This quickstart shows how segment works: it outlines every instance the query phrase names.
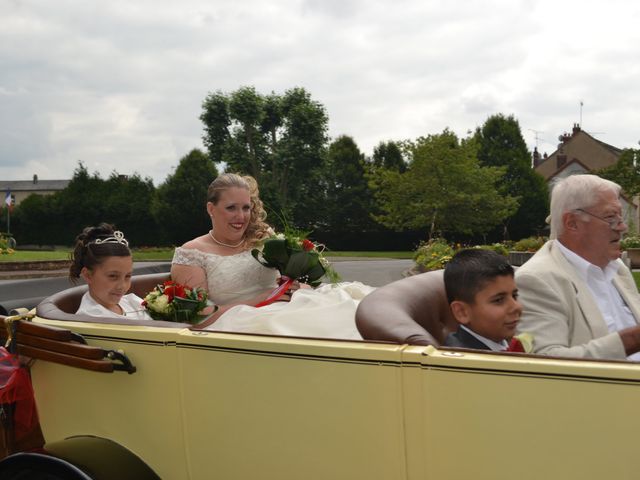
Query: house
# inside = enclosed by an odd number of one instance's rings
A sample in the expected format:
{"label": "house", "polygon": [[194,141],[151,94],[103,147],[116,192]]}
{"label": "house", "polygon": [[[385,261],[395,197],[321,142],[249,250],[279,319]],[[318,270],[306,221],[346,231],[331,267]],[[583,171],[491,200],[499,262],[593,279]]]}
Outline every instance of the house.
{"label": "house", "polygon": [[5,192],[10,191],[15,205],[19,205],[22,201],[32,194],[47,195],[60,191],[66,188],[71,180],[39,180],[37,175],[33,175],[33,180],[20,180],[12,181],[0,180],[0,189],[3,199]]}
{"label": "house", "polygon": [[[576,123],[573,127],[571,134],[567,133],[560,135],[558,149],[550,155],[541,157],[536,147],[533,154],[533,164],[535,171],[542,175],[548,183],[550,190],[558,180],[574,174],[590,173],[611,166],[617,162],[623,150],[599,140],[581,129],[580,125]],[[632,198],[622,195],[622,200],[626,221],[632,230],[637,231],[639,223],[638,219],[639,205],[638,198]]]}

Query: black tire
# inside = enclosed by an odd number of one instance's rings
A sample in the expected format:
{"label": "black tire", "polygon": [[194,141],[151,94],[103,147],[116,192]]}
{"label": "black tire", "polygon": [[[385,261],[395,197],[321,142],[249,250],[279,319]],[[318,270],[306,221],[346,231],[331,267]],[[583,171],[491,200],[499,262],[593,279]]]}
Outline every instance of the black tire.
{"label": "black tire", "polygon": [[91,436],[74,436],[58,442],[47,443],[44,448],[44,453],[19,453],[9,456],[0,462],[0,479],[7,480],[160,480],[159,476],[135,454],[124,447],[108,439]]}
{"label": "black tire", "polygon": [[4,480],[93,480],[89,476],[73,465],[61,459],[47,455],[36,453],[17,453],[6,458],[0,462],[0,477]]}

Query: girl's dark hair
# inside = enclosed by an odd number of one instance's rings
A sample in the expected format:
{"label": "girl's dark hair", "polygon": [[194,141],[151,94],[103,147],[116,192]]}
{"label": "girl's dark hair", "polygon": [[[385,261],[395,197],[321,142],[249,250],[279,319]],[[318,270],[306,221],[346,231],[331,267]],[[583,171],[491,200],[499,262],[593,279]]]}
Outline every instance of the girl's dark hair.
{"label": "girl's dark hair", "polygon": [[79,278],[83,267],[91,270],[97,265],[102,263],[107,257],[117,256],[120,257],[131,256],[131,252],[122,232],[115,230],[114,226],[106,223],[102,223],[97,226],[84,228],[82,232],[76,237],[74,248],[70,256],[72,263],[69,270],[69,278],[73,283]]}

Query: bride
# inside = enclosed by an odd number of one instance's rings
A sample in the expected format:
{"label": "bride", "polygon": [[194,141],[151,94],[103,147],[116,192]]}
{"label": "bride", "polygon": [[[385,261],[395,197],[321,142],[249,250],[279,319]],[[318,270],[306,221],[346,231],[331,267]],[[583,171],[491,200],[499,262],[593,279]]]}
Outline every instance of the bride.
{"label": "bride", "polygon": [[324,285],[316,289],[295,287],[280,299],[289,303],[277,302],[260,308],[252,307],[266,298],[277,285],[278,271],[262,266],[251,254],[251,250],[260,246],[262,240],[274,233],[265,220],[266,214],[259,196],[257,183],[252,177],[226,173],[216,178],[209,186],[207,198],[207,210],[212,222],[212,229],[206,234],[189,241],[175,250],[171,270],[172,279],[179,283],[205,288],[211,300],[220,307],[214,315],[215,322],[205,328],[210,330],[347,339],[362,339],[355,325],[355,310],[360,300],[374,289],[358,282]]}

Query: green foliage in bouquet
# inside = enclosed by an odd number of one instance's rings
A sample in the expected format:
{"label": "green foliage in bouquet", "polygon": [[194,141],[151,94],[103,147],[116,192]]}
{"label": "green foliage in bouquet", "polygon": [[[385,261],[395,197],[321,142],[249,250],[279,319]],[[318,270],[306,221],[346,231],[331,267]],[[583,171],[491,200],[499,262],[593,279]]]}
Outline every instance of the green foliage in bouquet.
{"label": "green foliage in bouquet", "polygon": [[274,235],[263,240],[262,248],[252,249],[252,255],[264,266],[277,269],[281,275],[316,287],[321,283],[320,279],[325,275],[331,283],[339,281],[339,276],[323,256],[324,245],[317,244],[306,238],[307,233],[296,230],[285,226],[285,233]]}
{"label": "green foliage in bouquet", "polygon": [[162,284],[157,286],[150,292],[146,295],[142,304],[153,319],[158,320],[187,323],[197,323],[203,320],[207,316],[199,314],[208,304],[206,291],[201,288],[193,288],[171,281],[167,281]]}

